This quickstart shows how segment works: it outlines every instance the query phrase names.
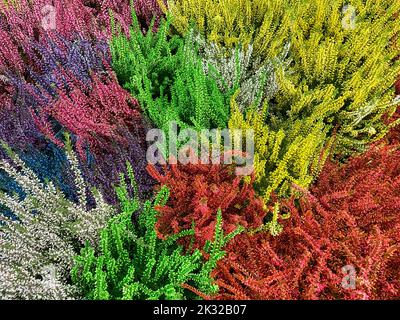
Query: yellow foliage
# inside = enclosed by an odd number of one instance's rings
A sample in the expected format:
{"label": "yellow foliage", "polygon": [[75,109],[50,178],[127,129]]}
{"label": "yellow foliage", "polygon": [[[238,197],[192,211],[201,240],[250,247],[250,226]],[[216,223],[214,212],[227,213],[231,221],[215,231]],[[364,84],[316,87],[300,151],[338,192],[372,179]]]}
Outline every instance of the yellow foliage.
{"label": "yellow foliage", "polygon": [[254,48],[254,55],[262,60],[272,59],[280,53],[284,44],[289,43],[291,64],[288,71],[277,70],[280,90],[275,100],[275,105],[271,115],[287,116],[294,121],[306,119],[321,120],[332,128],[327,137],[331,137],[335,128],[337,133],[336,153],[349,154],[355,151],[362,151],[366,145],[382,137],[387,131],[387,126],[382,123],[382,115],[386,113],[390,115],[394,112],[396,105],[393,101],[393,84],[400,73],[400,64],[395,58],[398,53],[393,40],[400,30],[400,24],[396,16],[400,11],[400,1],[386,0],[375,1],[363,0],[354,0],[350,2],[351,7],[346,7],[348,1],[336,0],[167,0],[167,8],[174,18],[173,24],[177,31],[184,34],[193,23],[208,40],[224,47],[233,47],[241,43],[245,48],[251,43]]}
{"label": "yellow foliage", "polygon": [[284,7],[281,2],[287,2],[286,0],[280,1],[250,0],[248,1],[240,0],[167,0],[167,6],[163,6],[165,11],[169,11],[174,18],[174,26],[179,33],[185,34],[190,28],[193,23],[205,37],[210,41],[231,48],[240,43],[246,47],[255,40],[255,48],[256,52],[268,52],[272,58],[277,55],[281,49],[284,38],[287,33],[287,23],[282,23],[281,18],[287,20],[288,17],[284,15]]}
{"label": "yellow foliage", "polygon": [[278,196],[284,196],[288,194],[293,183],[304,188],[308,187],[320,170],[329,153],[332,139],[327,139],[327,131],[330,129],[321,121],[312,117],[303,120],[289,121],[282,122],[280,126],[275,127],[269,124],[270,117],[267,103],[260,111],[255,108],[251,108],[244,114],[241,113],[235,100],[236,94],[231,101],[231,117],[229,123],[229,129],[240,129],[244,131],[250,129],[254,129],[254,143],[255,147],[254,164],[254,170],[256,177],[255,186],[267,204],[271,195],[274,191]]}

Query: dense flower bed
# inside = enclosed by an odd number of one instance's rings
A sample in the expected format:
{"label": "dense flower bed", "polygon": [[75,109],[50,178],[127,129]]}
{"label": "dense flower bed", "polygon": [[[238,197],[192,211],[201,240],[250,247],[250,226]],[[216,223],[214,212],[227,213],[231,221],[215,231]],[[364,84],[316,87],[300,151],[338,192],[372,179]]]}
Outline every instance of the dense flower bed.
{"label": "dense flower bed", "polygon": [[400,136],[399,123],[400,85],[399,0],[357,1],[353,7],[338,0],[51,0],[0,0],[0,207],[0,299],[400,299]]}

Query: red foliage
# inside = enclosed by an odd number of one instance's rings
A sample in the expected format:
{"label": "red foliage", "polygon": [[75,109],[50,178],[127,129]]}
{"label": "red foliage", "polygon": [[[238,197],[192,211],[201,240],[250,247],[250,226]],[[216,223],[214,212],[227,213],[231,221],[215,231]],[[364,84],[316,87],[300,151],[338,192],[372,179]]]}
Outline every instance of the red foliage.
{"label": "red foliage", "polygon": [[160,174],[154,166],[149,165],[148,170],[151,176],[163,185],[167,185],[170,189],[170,198],[166,206],[157,208],[160,214],[156,227],[160,237],[164,237],[191,228],[194,221],[195,225],[195,247],[202,247],[206,241],[213,238],[215,228],[217,211],[221,209],[223,220],[223,228],[226,233],[234,231],[240,225],[249,228],[255,228],[261,225],[266,214],[263,208],[263,202],[257,197],[250,181],[245,182],[243,177],[235,175],[235,167],[226,165],[187,164],[189,165],[176,164],[169,167],[164,167],[165,175]]}
{"label": "red foliage", "polygon": [[[0,73],[11,72],[25,75],[30,66],[34,68],[38,54],[37,47],[43,46],[60,38],[72,41],[77,39],[105,43],[110,40],[112,35],[110,13],[111,12],[116,23],[128,36],[132,18],[130,0],[36,0],[18,0],[18,6],[7,6],[4,1],[0,1],[0,37],[2,45],[0,47]],[[156,26],[163,14],[156,0],[134,0],[134,6],[142,29],[146,31],[154,16]]]}
{"label": "red foliage", "polygon": [[4,1],[0,2],[0,9],[8,26],[7,30],[15,39],[17,43],[25,43],[30,39],[34,39],[39,42],[41,37],[47,34],[54,33],[70,39],[78,34],[84,35],[86,39],[109,39],[111,35],[110,20],[109,11],[112,11],[116,21],[127,31],[131,21],[131,16],[130,1],[122,0],[55,0],[51,1],[45,0],[19,0],[17,6],[12,6],[6,7]]}
{"label": "red foliage", "polygon": [[38,115],[33,115],[38,128],[57,145],[63,146],[62,142],[56,138],[52,125],[51,120],[54,119],[67,130],[75,135],[77,139],[77,149],[82,158],[85,158],[84,146],[88,145],[91,151],[95,154],[100,150],[110,149],[109,147],[114,141],[119,144],[127,144],[128,142],[124,137],[125,133],[129,132],[135,136],[142,137],[144,144],[144,131],[140,112],[137,101],[130,96],[128,92],[121,87],[111,73],[107,74],[92,74],[92,80],[88,85],[76,79],[72,75],[68,75],[68,89],[62,88],[57,91],[57,98],[52,99],[49,95],[47,95],[50,100],[40,111]]}
{"label": "red foliage", "polygon": [[[355,158],[341,167],[331,163],[326,166],[318,182],[311,192],[299,200],[282,201],[282,210],[291,213],[291,218],[285,221],[283,233],[276,238],[264,233],[253,235],[244,234],[237,237],[228,245],[226,258],[220,263],[215,275],[221,289],[218,299],[400,299],[400,293],[400,156],[400,152],[397,147],[377,146],[365,154]],[[354,266],[356,273],[356,289],[344,289],[341,284],[346,274],[342,272],[342,268],[349,265]]]}
{"label": "red foliage", "polygon": [[[312,188],[312,192],[319,200],[324,207],[332,212],[341,211],[350,212],[356,221],[359,227],[368,232],[376,225],[386,233],[393,229],[393,227],[400,224],[400,152],[398,146],[377,146],[372,148],[365,154],[354,158],[343,166],[339,166],[332,163],[327,164],[316,185]],[[397,234],[397,240],[400,241],[400,234]]]}

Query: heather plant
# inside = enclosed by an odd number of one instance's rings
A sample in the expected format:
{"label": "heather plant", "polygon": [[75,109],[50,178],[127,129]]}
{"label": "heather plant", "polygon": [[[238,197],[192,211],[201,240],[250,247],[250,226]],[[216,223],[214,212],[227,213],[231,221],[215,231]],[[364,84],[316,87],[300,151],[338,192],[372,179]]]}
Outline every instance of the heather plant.
{"label": "heather plant", "polygon": [[182,38],[175,36],[169,36],[170,28],[170,18],[161,22],[157,32],[150,31],[145,35],[140,31],[136,15],[133,12],[133,21],[129,38],[116,30],[110,45],[112,57],[112,65],[118,77],[119,82],[138,100],[144,112],[156,127],[167,133],[171,122],[177,123],[178,127],[184,129],[189,127],[198,130],[205,128],[225,128],[229,118],[229,104],[227,103],[232,91],[222,92],[219,88],[215,76],[207,76],[203,69],[201,58],[194,48],[190,37]]}
{"label": "heather plant", "polygon": [[240,46],[229,50],[214,43],[206,41],[200,34],[194,34],[194,42],[199,45],[199,51],[203,61],[203,67],[206,73],[214,76],[217,69],[217,78],[219,87],[222,91],[231,90],[237,87],[241,88],[237,98],[237,102],[242,112],[251,105],[261,107],[265,101],[271,100],[279,90],[278,80],[276,74],[279,69],[281,73],[286,69],[290,62],[287,58],[288,51],[290,46],[286,45],[281,54],[270,61],[262,63],[261,59],[253,54],[253,45],[251,44],[245,49]]}
{"label": "heather plant", "polygon": [[154,208],[158,211],[157,220],[155,227],[160,238],[164,239],[169,236],[177,234],[185,230],[190,230],[194,224],[195,239],[182,239],[181,243],[187,246],[202,247],[207,240],[212,240],[215,227],[217,223],[217,211],[221,210],[223,221],[223,231],[228,234],[234,231],[239,225],[247,229],[257,229],[263,225],[264,219],[267,215],[267,211],[261,199],[256,194],[252,186],[255,177],[249,176],[243,177],[235,174],[235,166],[220,164],[173,164],[165,166],[162,172],[152,165],[148,165],[148,170],[152,177],[162,185],[166,185],[170,190],[171,195],[167,203],[159,204]]}
{"label": "heather plant", "polygon": [[[398,42],[400,1],[287,0],[0,0],[0,229],[0,299],[336,299],[400,299],[399,140],[400,63]],[[236,165],[215,163],[229,143]],[[146,151],[146,131],[153,125],[156,133],[157,142]],[[212,159],[206,160],[204,151],[213,139]],[[161,165],[152,165],[155,156]]]}
{"label": "heather plant", "polygon": [[[11,6],[9,5],[14,6],[16,5],[18,1],[14,0],[3,0],[3,1],[6,6]],[[4,11],[4,8],[3,9]]]}
{"label": "heather plant", "polygon": [[[17,110],[13,109],[3,108],[0,111],[0,139],[13,149],[20,158],[37,176],[43,182],[46,180],[52,181],[56,188],[60,189],[69,200],[77,200],[76,196],[76,192],[70,172],[70,167],[65,152],[58,146],[48,141],[42,133],[36,127],[32,117],[28,110],[21,108]],[[17,193],[20,197],[24,196],[23,189],[9,176],[4,171],[0,173],[0,190],[9,194]],[[0,158],[3,159],[7,158],[7,153],[0,149]],[[3,208],[2,212],[9,211]]]}
{"label": "heather plant", "polygon": [[[35,123],[35,119],[27,109],[14,107],[10,109],[5,108],[0,111],[0,138],[13,148],[20,157],[35,173],[43,182],[46,178],[54,183],[56,187],[61,189],[70,200],[76,200],[76,190],[72,183],[69,167],[63,148],[63,144],[59,137],[66,128],[54,127],[54,119],[45,123],[44,127],[48,132]],[[126,143],[118,143],[114,141],[102,139],[94,133],[91,135],[82,130],[82,126],[74,127],[70,130],[83,136],[73,135],[72,139],[76,147],[79,138],[88,137],[103,143],[102,148],[91,149],[85,144],[81,142],[83,155],[79,159],[80,167],[87,181],[101,190],[107,202],[115,204],[116,196],[113,186],[118,180],[119,172],[125,170],[125,163],[127,159],[135,163],[134,171],[137,176],[141,197],[147,197],[151,192],[154,182],[146,171],[145,147],[140,135],[135,135],[136,127],[130,132],[126,129],[119,130],[121,137]],[[5,192],[17,192],[22,195],[22,191],[6,174],[0,173],[0,189]],[[69,111],[72,115],[67,119],[76,121],[80,124],[85,118],[78,119],[73,109]],[[67,98],[66,105],[72,106],[75,100],[71,102]],[[49,137],[55,137],[55,142],[50,141]],[[4,158],[4,152],[0,156]],[[49,132],[49,135],[44,135]]]}
{"label": "heather plant", "polygon": [[63,86],[57,90],[57,94],[55,99],[47,95],[47,100],[34,116],[34,118],[40,129],[48,135],[55,144],[62,145],[62,143],[51,131],[51,119],[55,120],[66,129],[74,134],[77,138],[77,148],[81,157],[85,158],[84,146],[88,144],[95,154],[100,149],[104,148],[106,141],[114,140],[118,143],[127,143],[118,131],[124,128],[128,129],[135,130],[139,133],[143,128],[139,111],[139,107],[136,100],[130,97],[128,93],[120,87],[111,74],[109,75],[102,75],[93,73],[91,77],[91,82],[86,84],[78,80],[71,76],[67,87]]}
{"label": "heather plant", "polygon": [[4,91],[7,90],[13,104],[26,107],[36,107],[40,103],[39,98],[45,99],[46,94],[56,97],[57,89],[63,86],[67,86],[69,78],[67,73],[80,80],[85,83],[91,82],[91,72],[104,72],[106,69],[105,65],[110,61],[109,50],[107,44],[103,41],[89,41],[79,37],[73,40],[69,40],[60,36],[52,36],[45,39],[42,44],[32,41],[28,44],[32,53],[24,52],[21,56],[26,56],[29,61],[21,63],[22,67],[18,67],[12,59],[10,60],[4,55],[1,61],[0,71],[2,74],[1,83]]}
{"label": "heather plant", "polygon": [[[27,94],[24,90],[28,83],[37,86],[43,86],[44,90],[52,91],[61,79],[56,77],[57,66],[60,65],[71,71],[80,79],[87,79],[91,70],[97,71],[103,69],[102,60],[109,60],[109,52],[106,44],[107,36],[99,36],[96,32],[100,30],[89,23],[102,23],[100,18],[94,18],[93,10],[105,10],[108,16],[104,17],[108,24],[103,29],[110,33],[108,9],[107,7],[113,3],[103,2],[102,6],[98,3],[93,8],[86,2],[80,0],[56,1],[51,6],[45,1],[34,1],[22,0],[18,6],[0,14],[0,37],[4,45],[0,49],[0,75],[3,82],[8,80],[8,86],[12,85],[18,88],[12,95],[20,94],[24,99]],[[117,12],[112,15],[120,24],[124,25]],[[126,7],[130,18],[129,3]],[[90,33],[95,32],[97,37]]]}
{"label": "heather plant", "polygon": [[[108,66],[109,54],[107,45],[103,42],[93,42],[82,39],[72,41],[59,37],[48,38],[48,43],[42,46],[35,44],[36,55],[32,67],[27,68],[27,75],[9,70],[0,81],[0,91],[6,102],[3,111],[9,132],[3,132],[7,141],[12,138],[9,133],[13,132],[16,137],[37,134],[37,138],[28,138],[32,149],[27,155],[37,163],[49,158],[48,166],[53,159],[51,155],[56,148],[39,147],[49,144],[45,137],[50,140],[50,145],[54,144],[61,148],[63,144],[60,140],[64,131],[71,132],[80,157],[80,163],[86,179],[101,189],[107,201],[114,203],[116,198],[112,184],[118,181],[118,173],[125,169],[125,163],[127,159],[135,163],[135,173],[139,183],[141,195],[146,196],[151,191],[153,182],[146,172],[144,128],[137,101],[119,86]],[[11,114],[17,121],[11,123],[6,114]],[[26,149],[25,140],[21,140],[20,148]],[[45,169],[42,162],[37,169],[42,171]],[[41,133],[36,133],[38,127]]]}
{"label": "heather plant", "polygon": [[47,37],[46,43],[42,44],[32,43],[32,47],[35,51],[37,55],[32,58],[36,65],[28,72],[32,82],[37,86],[43,87],[47,92],[52,93],[51,87],[59,87],[68,80],[62,77],[57,77],[57,73],[61,70],[67,70],[75,77],[83,82],[88,83],[90,80],[90,73],[105,71],[106,67],[110,62],[110,57],[108,45],[105,41],[99,40],[90,41],[82,37],[78,36],[72,40],[69,40],[60,36]]}
{"label": "heather plant", "polygon": [[393,100],[394,92],[392,88],[399,72],[399,62],[394,60],[398,53],[392,44],[394,35],[398,34],[399,26],[394,17],[400,10],[400,3],[391,1],[376,2],[360,1],[353,3],[355,14],[354,28],[345,23],[348,13],[341,14],[342,1],[331,0],[303,2],[294,7],[299,17],[291,27],[291,47],[293,63],[293,70],[286,79],[282,78],[280,94],[277,99],[277,109],[280,114],[286,113],[291,117],[301,118],[305,115],[313,115],[324,119],[324,124],[337,132],[336,152],[346,155],[355,151],[363,151],[370,142],[378,139],[387,133],[389,128],[382,119],[382,115],[391,114],[395,111],[397,102]]}
{"label": "heather plant", "polygon": [[[179,299],[196,298],[196,294],[202,295],[216,293],[219,289],[214,284],[210,274],[224,254],[222,248],[237,232],[224,236],[222,232],[222,218],[219,212],[213,242],[208,242],[202,251],[184,252],[183,248],[175,243],[180,238],[186,236],[193,235],[193,230],[187,230],[165,240],[158,239],[155,227],[157,216],[156,206],[165,204],[169,195],[168,189],[164,186],[158,193],[153,201],[148,201],[141,206],[137,196],[129,197],[125,177],[121,176],[121,185],[116,188],[121,204],[121,213],[110,220],[107,227],[101,232],[100,249],[97,253],[93,246],[87,245],[75,259],[75,264],[71,274],[73,283],[77,285],[85,298],[90,299]],[[128,176],[130,180],[132,189],[136,189],[132,170],[128,168]]]}
{"label": "heather plant", "polygon": [[56,98],[47,97],[47,103],[33,116],[37,126],[54,144],[61,145],[61,141],[57,136],[59,130],[70,132],[74,135],[76,141],[75,145],[82,161],[89,170],[88,174],[93,176],[95,185],[101,185],[105,193],[107,189],[107,200],[114,202],[116,197],[111,184],[117,183],[119,173],[124,169],[126,160],[132,161],[135,165],[135,172],[140,188],[141,195],[145,197],[152,188],[153,183],[146,171],[145,149],[146,145],[144,139],[146,126],[142,119],[137,101],[130,96],[127,91],[121,88],[110,71],[104,74],[92,74],[90,83],[86,84],[70,75],[68,85],[57,90]]}
{"label": "heather plant", "polygon": [[[25,123],[32,121],[51,142],[62,148],[61,136],[63,132],[68,131],[73,135],[85,176],[93,185],[100,186],[108,202],[115,202],[116,198],[112,185],[118,180],[118,172],[123,171],[126,159],[135,162],[135,171],[140,187],[140,192],[144,194],[151,190],[152,183],[145,171],[144,130],[137,101],[119,86],[107,65],[110,59],[108,45],[103,41],[91,41],[78,37],[72,41],[60,36],[49,36],[43,44],[32,42],[30,47],[35,53],[30,60],[30,65],[24,65],[23,69],[17,70],[10,64],[4,64],[4,75],[0,80],[0,91],[5,99],[7,111],[10,107],[19,118],[23,113],[26,118]],[[7,135],[12,132],[26,130],[15,125]]]}
{"label": "heather plant", "polygon": [[228,48],[233,48],[241,43],[245,48],[254,42],[254,49],[257,54],[268,52],[270,58],[276,56],[285,40],[288,18],[285,14],[288,4],[288,0],[280,1],[271,1],[255,0],[251,1],[231,0],[203,0],[199,1],[189,0],[166,0],[167,5],[162,7],[164,11],[168,11],[174,18],[173,24],[175,28],[179,33],[184,34],[190,29],[192,24],[194,23],[202,35],[209,41]]}
{"label": "heather plant", "polygon": [[82,38],[78,38],[74,40],[68,40],[60,36],[47,37],[41,44],[32,40],[29,44],[30,53],[26,52],[21,53],[19,48],[14,48],[18,54],[19,58],[26,57],[27,61],[21,61],[20,65],[14,61],[9,59],[5,55],[0,61],[0,93],[5,102],[1,109],[8,110],[26,115],[31,109],[36,112],[50,101],[57,97],[57,91],[61,88],[67,88],[71,77],[78,79],[87,85],[91,80],[90,72],[104,72],[106,63],[109,58],[108,47],[105,42],[88,41]]}
{"label": "heather plant", "polygon": [[1,217],[0,236],[0,295],[1,299],[72,299],[78,297],[76,288],[69,282],[69,272],[73,264],[73,257],[77,254],[77,250],[87,242],[97,247],[99,239],[99,231],[105,227],[107,221],[114,213],[114,209],[105,202],[100,194],[96,190],[92,191],[96,204],[94,208],[88,209],[87,187],[79,168],[78,160],[73,152],[70,143],[67,139],[67,157],[69,161],[77,190],[78,202],[68,200],[62,192],[51,182],[42,182],[9,147],[3,144],[10,159],[0,161],[0,167],[21,187],[25,194],[22,199],[16,195],[11,195],[0,192],[0,203],[11,210],[17,219]]}
{"label": "heather plant", "polygon": [[[142,31],[147,31],[149,27],[153,24],[154,28],[157,28],[160,21],[164,16],[164,14],[159,4],[159,0],[134,0],[133,3],[135,11],[137,15],[140,26],[142,27]],[[160,0],[163,1],[165,0]]]}
{"label": "heather plant", "polygon": [[[399,13],[400,3],[387,0],[378,2],[356,1],[346,11],[342,0],[315,0],[299,1],[295,0],[273,1],[205,0],[201,1],[169,0],[166,5],[173,18],[174,27],[182,34],[187,33],[193,22],[206,39],[227,48],[232,48],[239,44],[246,48],[252,44],[255,56],[267,61],[279,55],[283,43],[290,43],[290,68],[285,72],[278,72],[279,91],[269,112],[288,124],[310,117],[323,120],[331,138],[336,131],[335,153],[346,156],[355,151],[363,151],[369,143],[382,137],[388,130],[382,119],[382,115],[393,113],[397,104],[393,100],[393,85],[399,73],[400,64],[396,58],[398,51],[392,42],[400,27],[395,16]],[[351,7],[355,12],[355,21],[348,20]]]}
{"label": "heather plant", "polygon": [[[248,234],[239,235],[226,247],[227,255],[219,264],[214,274],[216,281],[220,288],[220,293],[212,298],[223,299],[253,299],[257,300],[282,299],[333,300],[342,299],[353,300],[398,299],[400,295],[400,284],[398,279],[400,258],[398,232],[398,217],[389,229],[381,229],[379,220],[375,223],[367,218],[358,220],[349,210],[331,210],[312,195],[305,195],[298,204],[292,200],[287,200],[280,206],[290,213],[291,217],[284,225],[283,232],[276,238],[266,233]],[[349,195],[347,199],[349,203],[353,201],[359,202],[361,197]],[[372,226],[367,232],[359,222],[363,220]],[[384,220],[384,211],[379,208],[375,215]],[[394,205],[392,213],[397,212]]]}
{"label": "heather plant", "polygon": [[[399,269],[400,255],[399,177],[400,172],[398,166],[400,154],[397,144],[387,145],[381,143],[372,147],[364,154],[354,157],[344,164],[329,161],[324,167],[317,181],[308,192],[297,186],[296,189],[303,195],[298,199],[280,200],[280,210],[290,215],[290,219],[282,222],[284,226],[282,233],[276,237],[263,233],[240,235],[229,244],[226,256],[219,266],[215,275],[220,289],[219,298],[226,299],[398,299],[400,295]],[[354,287],[345,289],[342,284],[350,269],[354,268]]]}
{"label": "heather plant", "polygon": [[400,109],[397,109],[396,113],[391,117],[387,119],[387,124],[392,127],[391,128],[390,132],[385,136],[385,139],[389,145],[398,145],[400,142],[400,127],[396,124],[398,120],[399,118],[400,120]]}
{"label": "heather plant", "polygon": [[[107,40],[110,36],[110,18],[109,13],[112,12],[114,17],[126,31],[130,23],[130,2],[123,0],[90,1],[80,0],[55,0],[51,1],[43,0],[18,0],[18,4],[14,6],[8,6],[0,1],[0,11],[9,26],[8,31],[16,43],[23,46],[29,39],[35,39],[40,42],[41,38],[46,35],[55,34],[65,37],[71,40],[78,34],[83,36],[89,40]],[[152,11],[154,6],[143,5],[143,2],[137,5],[149,16],[148,10]]]}
{"label": "heather plant", "polygon": [[398,147],[398,141],[393,141],[393,145],[378,144],[372,147],[365,153],[359,156],[353,158],[345,164],[340,165],[331,161],[326,164],[317,181],[312,187],[311,191],[314,196],[318,198],[322,206],[331,212],[343,211],[350,212],[357,224],[364,232],[371,232],[376,225],[380,230],[386,234],[391,233],[398,243],[400,240],[400,235],[397,228],[400,224],[400,216],[398,212],[400,205],[399,181],[400,171],[398,164],[400,160],[400,153]]}
{"label": "heather plant", "polygon": [[307,119],[284,123],[270,113],[270,105],[265,102],[260,110],[252,106],[243,114],[236,101],[236,93],[231,100],[231,117],[229,123],[229,129],[254,130],[254,168],[255,178],[254,185],[256,190],[262,197],[266,204],[270,201],[272,192],[281,197],[291,195],[292,182],[306,189],[314,180],[328,156],[331,148],[332,139],[329,140],[328,129],[320,119],[312,117]]}

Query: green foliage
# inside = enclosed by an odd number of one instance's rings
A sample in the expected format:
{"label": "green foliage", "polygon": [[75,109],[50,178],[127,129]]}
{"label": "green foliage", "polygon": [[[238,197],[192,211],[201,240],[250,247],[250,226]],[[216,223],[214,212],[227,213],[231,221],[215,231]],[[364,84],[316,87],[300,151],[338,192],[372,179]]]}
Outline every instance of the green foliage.
{"label": "green foliage", "polygon": [[12,6],[16,6],[18,3],[18,1],[16,0],[3,0],[3,3],[7,6],[5,7],[12,5]]}
{"label": "green foliage", "polygon": [[156,127],[167,133],[171,122],[176,122],[179,128],[193,128],[198,131],[205,128],[225,128],[229,119],[229,99],[234,91],[221,92],[216,79],[217,75],[209,75],[204,72],[201,58],[198,53],[191,37],[182,38],[178,36],[169,36],[171,19],[161,22],[157,31],[152,31],[151,27],[145,36],[140,30],[136,15],[133,12],[133,23],[130,30],[129,38],[117,30],[112,31],[114,35],[111,42],[112,64],[120,82],[138,101],[146,114]]}
{"label": "green foliage", "polygon": [[[136,196],[129,197],[128,188],[125,182],[125,177],[121,175],[121,184],[115,189],[120,199],[122,212],[111,220],[106,228],[102,231],[99,252],[88,244],[75,259],[76,263],[71,273],[73,282],[81,289],[84,296],[89,299],[176,299],[195,298],[193,292],[183,287],[191,286],[194,292],[200,292],[204,294],[212,294],[217,292],[218,288],[214,283],[211,274],[217,263],[224,255],[222,247],[240,231],[235,232],[227,236],[223,236],[221,212],[219,212],[214,241],[207,243],[202,253],[198,249],[186,254],[181,246],[177,245],[177,240],[183,237],[193,235],[193,230],[186,230],[166,240],[158,239],[155,227],[157,216],[156,206],[165,204],[169,196],[169,191],[166,187],[162,188],[153,201],[148,201],[142,206]],[[132,190],[136,189],[132,170],[128,169]]]}

